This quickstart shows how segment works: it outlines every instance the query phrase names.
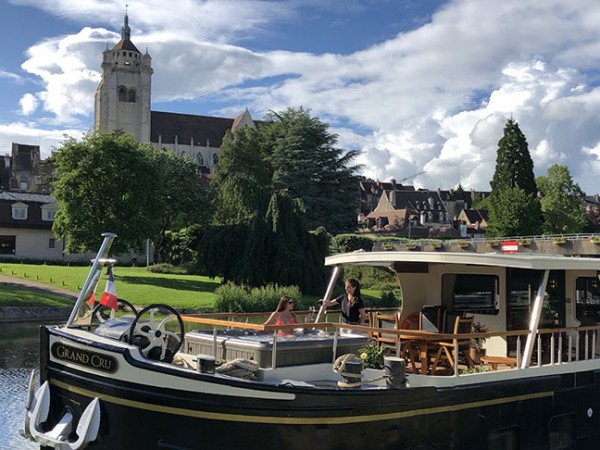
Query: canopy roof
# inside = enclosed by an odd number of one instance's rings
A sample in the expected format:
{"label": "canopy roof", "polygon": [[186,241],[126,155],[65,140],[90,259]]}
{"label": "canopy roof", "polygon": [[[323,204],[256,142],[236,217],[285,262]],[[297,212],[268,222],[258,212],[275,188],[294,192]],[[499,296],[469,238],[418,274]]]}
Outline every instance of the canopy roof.
{"label": "canopy roof", "polygon": [[489,266],[518,268],[536,270],[600,270],[600,258],[593,258],[571,257],[559,255],[535,254],[468,253],[405,251],[386,251],[376,252],[356,251],[356,252],[333,255],[325,259],[325,266],[346,265],[388,266],[393,263],[400,263],[407,264],[414,263],[419,265],[426,264],[444,264]]}

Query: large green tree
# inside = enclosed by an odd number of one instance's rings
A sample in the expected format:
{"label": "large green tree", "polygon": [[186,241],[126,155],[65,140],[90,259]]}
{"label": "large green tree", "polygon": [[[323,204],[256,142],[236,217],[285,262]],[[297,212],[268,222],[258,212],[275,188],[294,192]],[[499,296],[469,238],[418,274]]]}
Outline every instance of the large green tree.
{"label": "large green tree", "polygon": [[323,261],[328,249],[328,237],[324,229],[309,233],[300,217],[299,205],[286,192],[280,191],[271,196],[266,212],[255,214],[249,222],[243,223],[211,226],[201,236],[198,259],[201,272],[209,276],[221,276],[224,280],[252,286],[260,286],[270,283],[299,286],[304,293],[318,293],[322,291],[325,280]]}
{"label": "large green tree", "polygon": [[331,231],[355,230],[359,197],[356,191],[358,183],[352,161],[356,155],[352,153],[345,154],[335,146],[337,138],[328,132],[328,126],[300,108],[271,114],[259,124],[258,130],[241,128],[225,137],[217,169],[211,187],[214,209],[213,226],[204,233],[200,242],[198,259],[207,275],[220,276],[233,282],[260,285],[268,283],[298,284],[303,291],[309,292],[321,287],[323,278],[322,263],[327,247],[319,244],[327,234],[324,229],[316,236],[308,231],[323,225]]}
{"label": "large green tree", "polygon": [[150,236],[154,250],[154,263],[162,262],[162,251],[167,232],[173,230],[179,230],[192,224],[201,225],[206,225],[210,220],[207,190],[202,186],[197,163],[186,156],[175,156],[173,152],[153,148],[148,151],[151,165],[160,169],[159,175],[155,181],[156,198],[157,208],[160,212],[157,218],[158,222],[158,229],[156,234]]}
{"label": "large green tree", "polygon": [[498,143],[498,147],[495,170],[491,184],[492,189],[489,200],[489,224],[487,232],[491,236],[519,236],[541,234],[543,221],[533,169],[533,162],[530,155],[527,142],[517,123],[512,118],[507,121],[503,136]]}
{"label": "large green tree", "polygon": [[201,201],[195,168],[188,161],[176,158],[167,152],[146,144],[137,144],[130,135],[117,131],[109,134],[101,133],[88,134],[80,141],[69,139],[54,154],[56,177],[53,193],[60,205],[53,227],[55,234],[67,237],[67,252],[83,252],[97,249],[100,234],[107,231],[114,232],[119,236],[114,245],[114,251],[120,253],[131,250],[140,251],[146,239],[150,239],[158,249],[166,229],[181,226],[191,217]]}
{"label": "large green tree", "polygon": [[300,200],[303,205],[303,218],[310,230],[322,225],[329,231],[334,234],[355,230],[359,203],[357,171],[359,167],[353,164],[357,152],[345,152],[337,147],[337,135],[329,133],[329,125],[321,121],[302,108],[289,108],[281,112],[268,114],[265,124],[260,128],[273,173],[273,185],[276,190],[287,190],[292,198]]}
{"label": "large green tree", "polygon": [[211,196],[213,200],[213,223],[225,225],[243,223],[248,223],[258,211],[264,211],[271,191],[271,171],[260,143],[260,137],[257,131],[249,127],[242,127],[233,133],[227,132],[222,145],[218,164],[211,185]]}
{"label": "large green tree", "polygon": [[544,219],[543,232],[549,234],[578,233],[583,231],[586,225],[586,217],[584,205],[585,195],[577,183],[574,182],[567,166],[555,164],[548,168],[547,175],[538,177],[536,181],[539,190],[541,194],[541,208]]}

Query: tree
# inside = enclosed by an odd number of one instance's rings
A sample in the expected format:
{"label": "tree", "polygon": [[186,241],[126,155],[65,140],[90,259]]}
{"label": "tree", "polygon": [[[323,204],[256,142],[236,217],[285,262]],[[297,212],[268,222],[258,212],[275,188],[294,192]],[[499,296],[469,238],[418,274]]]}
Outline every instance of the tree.
{"label": "tree", "polygon": [[[539,201],[537,197],[537,188],[533,171],[533,162],[529,153],[527,142],[518,125],[513,119],[509,119],[504,129],[504,134],[498,144],[495,173],[490,183],[492,188],[488,202],[490,219],[487,233],[492,236],[517,236],[539,234],[542,229],[543,220]],[[522,214],[523,218],[516,215]]]}
{"label": "tree", "polygon": [[261,286],[270,283],[275,283],[282,286],[297,285],[306,293],[320,293],[325,283],[325,271],[322,263],[328,249],[328,237],[324,229],[309,233],[300,217],[297,203],[285,192],[277,192],[271,197],[267,210],[262,214],[255,214],[250,222],[209,227],[202,236],[199,247],[199,258],[200,270],[208,276],[220,276],[226,281],[253,286]]}
{"label": "tree", "polygon": [[257,286],[269,283],[298,284],[304,292],[314,292],[323,282],[322,262],[328,248],[325,229],[316,234],[308,232],[324,223],[329,230],[355,229],[359,198],[357,193],[358,179],[353,175],[356,168],[351,166],[355,153],[344,154],[335,147],[336,137],[328,133],[328,127],[301,108],[272,114],[255,130],[245,127],[226,135],[211,190],[215,212],[212,226],[200,238],[198,261],[203,265],[202,271],[210,276],[220,276],[229,281]]}
{"label": "tree", "polygon": [[[167,228],[185,226],[187,221],[198,220],[197,212],[202,210],[202,194],[195,166],[188,160],[176,157],[149,144],[137,144],[130,135],[117,131],[110,134],[100,133],[87,134],[80,142],[69,138],[54,154],[57,178],[54,184],[54,194],[60,206],[53,227],[55,234],[67,237],[67,252],[83,252],[96,249],[102,232],[111,231],[119,236],[113,248],[116,253],[141,250],[146,239],[151,239],[159,252]],[[160,260],[160,253],[155,256]]]}
{"label": "tree", "polygon": [[548,168],[547,176],[541,176],[536,179],[537,186],[542,195],[541,202],[541,208],[544,219],[543,232],[549,234],[578,233],[583,231],[586,225],[586,217],[584,205],[585,195],[578,184],[574,183],[569,171],[568,167],[556,164]]}
{"label": "tree", "polygon": [[[538,221],[533,218],[531,214],[531,196],[522,189],[518,187],[506,188],[500,191],[496,192],[493,198],[490,202],[490,219],[486,234],[493,236],[522,236],[526,235],[537,234],[532,232],[525,232],[522,230],[534,230],[539,226]],[[492,217],[492,211],[494,211],[494,215]]]}
{"label": "tree", "polygon": [[192,224],[206,225],[210,219],[206,190],[202,187],[197,164],[186,156],[175,156],[172,151],[158,150],[153,147],[149,154],[151,164],[160,169],[159,176],[155,181],[157,210],[162,211],[157,215],[158,225],[158,230],[156,235],[149,236],[152,241],[154,249],[154,263],[162,262],[162,251],[167,231],[179,230]]}
{"label": "tree", "polygon": [[226,225],[231,224],[248,223],[257,211],[264,211],[271,191],[271,172],[260,144],[260,137],[256,131],[248,127],[243,127],[232,133],[228,131],[224,138],[219,160],[211,186],[211,194],[214,209],[213,223]]}
{"label": "tree", "polygon": [[322,225],[330,232],[336,234],[341,232],[354,231],[356,227],[356,217],[359,209],[358,178],[355,174],[358,167],[352,165],[357,152],[344,152],[336,147],[337,136],[328,132],[329,125],[310,115],[308,110],[290,108],[279,113],[271,113],[260,129],[269,156],[273,174],[273,185],[276,190],[287,190],[292,198],[302,201],[304,211],[302,216],[310,230]]}

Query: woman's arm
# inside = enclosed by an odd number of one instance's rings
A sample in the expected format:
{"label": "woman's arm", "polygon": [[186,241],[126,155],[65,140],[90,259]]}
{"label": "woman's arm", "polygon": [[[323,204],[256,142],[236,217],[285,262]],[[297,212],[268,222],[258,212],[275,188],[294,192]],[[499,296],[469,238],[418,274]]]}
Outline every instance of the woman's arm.
{"label": "woman's arm", "polygon": [[365,309],[364,307],[359,309],[359,325],[361,325],[368,321],[368,317]]}
{"label": "woman's arm", "polygon": [[274,312],[273,312],[267,320],[268,321],[265,321],[263,325],[270,325],[276,322],[276,318],[278,314],[278,312],[276,311]]}

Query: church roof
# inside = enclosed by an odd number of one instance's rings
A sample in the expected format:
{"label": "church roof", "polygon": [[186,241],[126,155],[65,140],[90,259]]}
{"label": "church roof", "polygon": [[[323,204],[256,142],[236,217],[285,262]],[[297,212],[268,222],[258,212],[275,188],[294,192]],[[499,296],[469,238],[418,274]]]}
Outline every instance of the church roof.
{"label": "church roof", "polygon": [[113,48],[113,50],[119,50],[134,51],[140,53],[139,51],[131,41],[130,39],[131,33],[128,16],[126,13],[124,17],[124,22],[123,26],[121,30],[121,40]]}
{"label": "church roof", "polygon": [[159,136],[162,143],[170,144],[174,144],[177,136],[177,142],[183,145],[190,145],[193,138],[194,145],[201,146],[206,146],[208,142],[210,147],[220,147],[226,131],[232,128],[235,119],[174,113],[167,112],[151,111],[151,131],[150,141],[154,143],[159,142]]}
{"label": "church roof", "polygon": [[113,48],[112,50],[114,50],[134,51],[138,53],[141,53],[132,42],[131,40],[127,39],[121,39]]}

